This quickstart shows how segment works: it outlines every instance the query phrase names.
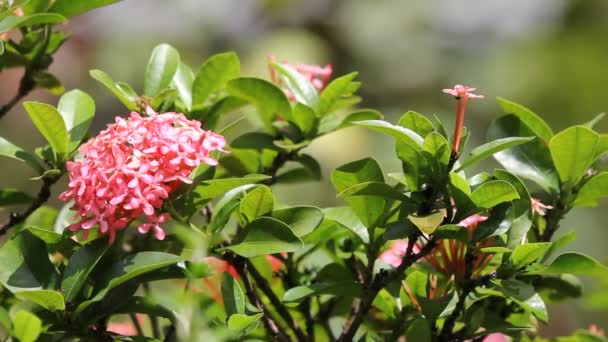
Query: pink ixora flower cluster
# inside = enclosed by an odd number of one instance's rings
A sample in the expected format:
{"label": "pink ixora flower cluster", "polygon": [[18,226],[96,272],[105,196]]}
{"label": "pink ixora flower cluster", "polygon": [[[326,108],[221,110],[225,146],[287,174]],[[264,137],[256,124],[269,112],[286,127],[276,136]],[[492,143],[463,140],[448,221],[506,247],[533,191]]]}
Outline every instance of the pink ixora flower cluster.
{"label": "pink ixora flower cluster", "polygon": [[[302,75],[319,91],[323,90],[328,83],[333,72],[332,66],[328,64],[324,66],[307,64],[291,64],[285,61],[280,64],[286,65],[292,68]],[[270,70],[271,80],[275,85],[281,86],[282,84],[281,80],[277,74],[277,72],[271,64],[269,67]],[[276,56],[270,55],[267,60],[271,63],[276,62]],[[289,99],[293,101],[295,99],[294,95],[287,91],[285,91]]]}
{"label": "pink ixora flower cluster", "polygon": [[143,216],[146,222],[139,225],[138,230],[142,233],[152,231],[157,239],[164,240],[165,233],[159,224],[168,220],[170,214],[159,212],[166,198],[183,183],[191,183],[189,176],[193,169],[202,162],[214,166],[219,162],[210,156],[211,151],[224,151],[225,141],[224,137],[213,132],[202,130],[200,122],[189,120],[181,113],[168,113],[158,114],[148,107],[147,116],[142,116],[133,111],[128,119],[119,117],[96,137],[81,146],[79,150],[83,158],[76,161],[66,163],[70,178],[69,189],[60,195],[60,199],[64,201],[74,200],[73,210],[77,212],[73,219],[78,221],[68,228],[73,231],[84,230],[86,235],[90,229],[98,226],[100,233],[109,235],[109,242],[113,242],[117,230],[123,229],[133,220]]}

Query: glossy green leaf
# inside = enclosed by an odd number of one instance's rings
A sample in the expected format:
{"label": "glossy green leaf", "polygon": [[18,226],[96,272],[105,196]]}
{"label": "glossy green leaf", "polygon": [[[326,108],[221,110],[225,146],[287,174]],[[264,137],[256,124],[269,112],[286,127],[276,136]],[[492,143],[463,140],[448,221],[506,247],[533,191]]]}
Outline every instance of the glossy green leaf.
{"label": "glossy green leaf", "polygon": [[241,198],[245,195],[248,190],[260,186],[255,184],[246,184],[233,189],[227,192],[215,206],[211,221],[209,224],[208,229],[215,231],[220,231],[228,221],[235,210],[236,211],[240,206]]}
{"label": "glossy green leaf", "polygon": [[608,197],[608,172],[603,172],[598,174],[591,177],[580,189],[576,195],[576,199],[574,202],[574,206],[584,206],[593,207],[598,205],[600,199]]}
{"label": "glossy green leaf", "polygon": [[103,84],[106,88],[112,92],[127,109],[132,110],[137,110],[137,105],[132,99],[130,94],[117,86],[117,85],[109,75],[102,71],[94,69],[89,71],[91,77]]}
{"label": "glossy green leaf", "polygon": [[275,197],[269,187],[265,186],[260,186],[245,195],[241,200],[239,210],[241,217],[245,223],[251,222],[258,217],[270,213],[274,208]]}
{"label": "glossy green leaf", "polygon": [[595,148],[600,136],[593,131],[583,126],[573,126],[557,134],[550,140],[549,145],[554,164],[563,183],[572,185],[579,181],[593,161],[595,157]]}
{"label": "glossy green leaf", "polygon": [[542,269],[531,272],[528,273],[533,274],[562,274],[564,273],[582,275],[604,275],[608,274],[608,267],[601,264],[592,258],[583,254],[572,252],[574,253],[565,253],[560,255],[548,266]]}
{"label": "glossy green leaf", "polygon": [[368,231],[366,227],[357,216],[353,209],[349,207],[330,207],[323,210],[325,215],[325,219],[335,223],[344,228],[352,232],[361,239],[362,242],[367,244],[370,240]]}
{"label": "glossy green leaf", "polygon": [[461,164],[456,171],[457,172],[463,170],[468,167],[492,155],[505,149],[511,148],[511,147],[526,143],[534,139],[534,137],[513,137],[507,138],[499,139],[489,142],[476,148],[471,151],[468,158],[463,162]]}
{"label": "glossy green leaf", "polygon": [[495,181],[491,181],[484,183],[473,191],[471,194],[471,198],[478,207],[486,209],[492,208],[498,204],[520,198],[516,189],[508,182],[500,180]]}
{"label": "glossy green leaf", "polygon": [[295,252],[303,247],[303,243],[295,234],[290,227],[278,220],[268,217],[258,217],[244,228],[245,235],[242,241],[234,245],[224,248],[232,251],[237,254],[247,258],[250,258],[258,256],[284,252]]}
{"label": "glossy green leaf", "polygon": [[401,142],[419,151],[423,142],[423,138],[415,132],[407,128],[401,126],[393,125],[385,121],[381,120],[367,120],[361,121],[353,122],[354,125],[365,127],[374,130],[391,136],[399,142]]}
{"label": "glossy green leaf", "polygon": [[[493,156],[506,170],[519,177],[531,180],[538,184],[545,190],[552,193],[556,193],[559,189],[559,181],[547,144],[540,139],[536,139],[524,144],[520,145],[495,153]],[[491,140],[513,137],[527,137],[535,134],[533,131],[517,117],[513,115],[507,115],[492,122],[488,131],[488,139]]]}
{"label": "glossy green leaf", "polygon": [[264,313],[259,313],[251,316],[243,314],[235,314],[230,316],[227,323],[228,327],[231,331],[239,332],[244,331],[255,324],[263,317]]}
{"label": "glossy green leaf", "polygon": [[84,1],[62,0],[56,0],[48,11],[61,14],[69,18],[89,11],[96,8],[109,5],[117,2],[121,0],[90,0]]}
{"label": "glossy green leaf", "polygon": [[37,88],[43,89],[49,93],[53,95],[61,95],[65,90],[64,86],[61,83],[57,77],[48,72],[37,72],[32,76]]}
{"label": "glossy green leaf", "polygon": [[272,211],[270,217],[274,218],[288,225],[299,238],[310,233],[321,224],[324,217],[324,214],[322,210],[316,207],[308,206],[296,206]]}
{"label": "glossy green leaf", "polygon": [[229,94],[243,99],[253,104],[257,109],[266,128],[273,132],[272,123],[278,115],[284,118],[290,119],[292,115],[291,110],[291,106],[283,91],[271,83],[257,78],[238,78],[229,81],[226,88]]}
{"label": "glossy green leaf", "polygon": [[508,279],[510,280],[495,280],[494,282],[500,285],[499,290],[505,295],[516,302],[519,306],[535,315],[540,320],[544,322],[548,322],[548,315],[546,305],[538,293],[536,293],[534,287],[517,280]]}
{"label": "glossy green leaf", "polygon": [[146,68],[144,86],[144,94],[148,96],[155,96],[169,86],[176,72],[180,62],[180,57],[178,51],[168,44],[160,44],[153,50]]}
{"label": "glossy green leaf", "polygon": [[101,274],[99,279],[96,280],[95,290],[97,291],[94,297],[89,300],[82,303],[76,308],[76,315],[82,312],[91,305],[102,300],[105,296],[120,285],[125,283],[141,275],[171,266],[183,261],[182,257],[168,253],[147,251],[130,255],[119,261],[113,264]]}
{"label": "glossy green leaf", "polygon": [[[378,164],[374,159],[368,158],[346,164],[334,170],[331,176],[331,180],[335,188],[340,192],[358,184],[366,182],[384,182],[384,178],[381,170]],[[384,212],[385,200],[381,199],[376,196],[356,196],[346,198],[345,200],[361,220],[366,227],[372,228]]]}
{"label": "glossy green leaf", "polygon": [[363,109],[351,113],[343,117],[342,117],[337,114],[333,114],[327,115],[321,118],[319,123],[318,130],[318,134],[324,134],[328,133],[332,131],[346,128],[354,126],[354,122],[369,120],[373,120],[382,119],[383,115],[379,112],[375,110],[369,109]]}
{"label": "glossy green leaf", "polygon": [[53,311],[61,311],[65,310],[65,305],[64,296],[60,292],[52,290],[29,290],[27,291],[21,291],[15,293],[16,297],[22,300],[27,300],[35,303],[48,310]]}
{"label": "glossy green leaf", "polygon": [[515,187],[520,198],[512,201],[513,207],[513,219],[511,223],[511,226],[508,232],[507,245],[510,248],[514,248],[522,243],[525,239],[529,230],[532,226],[532,218],[531,197],[524,183],[516,176],[504,170],[495,170],[495,177],[499,180],[503,180],[508,182]]}
{"label": "glossy green leaf", "polygon": [[540,261],[544,263],[554,256],[554,254],[562,248],[568,245],[576,240],[577,236],[576,231],[572,230],[556,239],[553,242],[551,246]]}
{"label": "glossy green leaf", "polygon": [[166,318],[175,324],[177,319],[176,314],[174,311],[160,304],[150,297],[133,296],[125,303],[121,303],[120,308],[116,313],[138,313],[145,314],[153,316]]}
{"label": "glossy green leaf", "polygon": [[409,111],[401,117],[397,123],[397,125],[407,128],[417,133],[422,137],[426,137],[434,131],[434,127],[431,121],[424,116],[416,112],[412,111]]}
{"label": "glossy green leaf", "polygon": [[[355,295],[360,292],[360,287],[351,279],[347,279],[350,277],[346,277],[340,280],[332,279],[318,279],[324,282],[307,285],[297,286],[287,290],[284,294],[282,301],[288,303],[300,303],[305,299],[312,296],[327,295],[333,295],[342,297]],[[342,276],[338,274],[337,276]]]}
{"label": "glossy green leaf", "polygon": [[19,191],[15,189],[8,189],[0,189],[0,207],[31,203],[34,200],[31,196],[23,192]]}
{"label": "glossy green leaf", "polygon": [[365,182],[347,188],[339,193],[338,192],[337,198],[343,198],[355,196],[374,196],[387,199],[393,199],[406,202],[411,202],[412,200],[404,194],[393,187],[385,183],[381,182]]}
{"label": "glossy green leaf", "polygon": [[18,338],[20,342],[33,342],[37,340],[41,333],[42,329],[42,321],[35,315],[27,311],[20,310],[13,317],[13,335]]}
{"label": "glossy green leaf", "polygon": [[61,283],[61,288],[67,301],[73,301],[78,295],[88,278],[90,274],[97,264],[105,254],[109,247],[106,238],[100,238],[88,243],[80,248],[72,255],[64,272],[63,279]]}
{"label": "glossy green leaf", "polygon": [[0,42],[0,56],[2,56],[3,55],[5,50],[4,45],[4,44],[1,40]]}
{"label": "glossy green leaf", "polygon": [[286,88],[292,93],[297,101],[304,104],[309,107],[314,108],[316,107],[319,100],[319,96],[316,89],[309,80],[289,65],[271,62],[269,65],[277,71]]}
{"label": "glossy green leaf", "polygon": [[64,16],[54,13],[39,13],[26,16],[16,16],[10,15],[0,20],[0,34],[7,32],[13,29],[29,26],[44,24],[55,24],[60,23],[66,20]]}
{"label": "glossy green leaf", "polygon": [[192,85],[192,99],[193,107],[204,106],[209,96],[216,91],[224,87],[228,81],[238,77],[240,74],[240,62],[237,56],[234,52],[227,52],[211,56],[201,67],[197,73]]}
{"label": "glossy green leaf", "polygon": [[409,215],[408,219],[425,234],[430,234],[434,233],[436,229],[440,226],[443,220],[447,213],[446,209],[440,209],[426,216],[419,216]]}
{"label": "glossy green leaf", "polygon": [[77,89],[75,89],[64,94],[60,99],[57,108],[62,117],[68,131],[70,138],[70,142],[68,151],[72,151],[75,149],[86,134],[94,117],[95,111],[95,101],[86,93]]}
{"label": "glossy green leaf", "polygon": [[542,242],[538,243],[528,243],[515,247],[511,256],[511,261],[515,269],[519,269],[526,266],[531,263],[543,256],[548,249],[550,248],[551,244],[550,242]]}
{"label": "glossy green leaf", "polygon": [[337,104],[342,97],[352,95],[352,81],[357,76],[356,72],[337,78],[329,83],[321,93],[319,97],[319,101],[316,110],[317,116],[322,117],[334,110]]}
{"label": "glossy green leaf", "polygon": [[264,175],[251,174],[241,178],[220,178],[201,182],[194,187],[192,191],[198,199],[210,199],[220,195],[230,190],[246,184],[257,183],[271,177]]}
{"label": "glossy green leaf", "polygon": [[68,151],[69,138],[66,126],[61,115],[54,107],[47,104],[36,102],[26,101],[23,105],[35,125],[48,142],[59,159],[66,155]]}
{"label": "glossy green leaf", "polygon": [[423,143],[422,149],[427,152],[431,154],[434,158],[442,164],[446,166],[449,162],[450,156],[450,147],[448,142],[440,133],[432,132],[426,136]]}
{"label": "glossy green leaf", "polygon": [[431,329],[430,324],[427,319],[421,318],[417,318],[409,323],[406,332],[406,337],[407,341],[432,341],[432,333]]}
{"label": "glossy green leaf", "polygon": [[260,151],[266,149],[280,151],[281,149],[274,143],[275,137],[271,134],[260,132],[247,132],[235,138],[230,144],[231,148],[246,149],[252,149]]}
{"label": "glossy green leaf", "polygon": [[245,311],[245,297],[243,292],[235,278],[226,272],[222,274],[221,288],[221,292],[224,302],[224,306],[227,318],[235,314],[243,314]]}
{"label": "glossy green leaf", "polygon": [[[75,250],[81,247],[79,243],[75,241],[69,236],[54,232],[54,231],[34,226],[28,225],[25,229],[38,238],[46,243],[48,250],[52,253],[58,252],[67,258],[71,257]],[[50,225],[44,225],[50,228]],[[48,214],[42,214],[46,216]]]}
{"label": "glossy green leaf", "polygon": [[547,142],[552,138],[553,132],[549,125],[540,117],[529,109],[516,103],[500,97],[498,97],[497,100],[499,104],[506,113],[515,115],[527,126],[531,129],[534,134]]}
{"label": "glossy green leaf", "polygon": [[316,117],[313,109],[303,104],[298,102],[293,110],[293,119],[296,124],[301,131],[305,135],[311,134],[315,129]]}
{"label": "glossy green leaf", "polygon": [[27,230],[23,230],[6,242],[0,248],[0,283],[6,288],[12,292],[40,290],[45,288],[56,274],[56,269],[50,262],[44,242]]}
{"label": "glossy green leaf", "polygon": [[180,63],[173,78],[172,83],[177,90],[179,97],[186,107],[187,111],[191,111],[193,102],[192,97],[192,89],[194,78],[193,72],[189,66],[182,61]]}

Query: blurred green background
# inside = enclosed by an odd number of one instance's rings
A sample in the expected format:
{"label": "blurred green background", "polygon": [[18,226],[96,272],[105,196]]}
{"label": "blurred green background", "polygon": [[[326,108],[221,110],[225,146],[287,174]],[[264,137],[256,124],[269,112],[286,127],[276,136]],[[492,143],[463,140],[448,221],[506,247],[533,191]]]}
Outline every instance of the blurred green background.
{"label": "blurred green background", "polygon": [[[464,0],[460,1],[440,0],[418,1],[378,0],[127,0],[71,20],[63,29],[75,35],[58,53],[51,70],[64,84],[66,89],[79,88],[91,94],[97,102],[97,115],[92,129],[96,133],[116,116],[128,114],[118,101],[88,75],[89,68],[106,70],[115,80],[127,82],[141,90],[146,61],[153,47],[164,41],[178,48],[184,60],[196,69],[211,54],[232,49],[240,55],[244,74],[267,77],[266,56],[273,53],[280,60],[308,63],[333,64],[337,76],[357,69],[362,83],[363,107],[377,108],[392,122],[409,109],[428,115],[437,113],[449,129],[453,124],[454,100],[440,91],[457,83],[475,86],[486,99],[470,103],[466,124],[473,132],[468,149],[484,141],[486,127],[501,113],[493,98],[499,95],[527,106],[545,118],[556,131],[573,124],[587,121],[597,114],[608,110],[608,2],[601,0]],[[346,162],[368,156],[378,159],[386,172],[398,171],[399,165],[393,155],[392,140],[361,129],[351,128],[319,139],[308,149],[322,162],[325,181],[278,188],[276,193],[284,203],[327,206],[339,203],[327,178],[332,169]],[[568,249],[583,251],[604,262],[608,262],[606,221],[608,217],[605,201],[601,208],[575,209],[562,225],[561,233],[576,229],[579,240]],[[592,298],[550,306],[550,326],[544,328],[544,336],[570,334],[574,329],[596,323],[601,327],[608,328],[608,315],[599,310],[607,306]],[[38,147],[44,141],[19,105],[0,123],[0,135],[26,148]],[[3,158],[0,186],[36,191],[38,184],[27,179],[31,172],[25,167]],[[16,90],[21,70],[9,70],[0,74],[0,103],[6,102]],[[27,98],[55,104],[58,99],[39,90]],[[586,279],[586,290],[605,290],[598,282]],[[601,132],[608,132],[607,120],[596,127]],[[479,167],[495,167],[497,163],[489,162]],[[56,196],[64,185],[60,184],[53,190]]]}

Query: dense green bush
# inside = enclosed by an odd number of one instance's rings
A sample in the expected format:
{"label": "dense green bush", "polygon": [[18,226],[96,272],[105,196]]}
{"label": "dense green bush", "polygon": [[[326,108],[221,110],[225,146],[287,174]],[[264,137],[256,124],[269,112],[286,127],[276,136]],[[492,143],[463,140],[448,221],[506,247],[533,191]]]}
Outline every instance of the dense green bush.
{"label": "dense green bush", "polygon": [[[493,122],[487,133],[489,142],[464,153],[470,132],[464,128],[466,108],[474,89],[459,85],[443,91],[457,98],[455,133],[449,136],[440,121],[409,110],[394,124],[384,121],[378,110],[353,108],[358,102],[356,72],[331,79],[332,67],[285,63],[269,58],[269,80],[241,77],[239,58],[231,52],[210,56],[195,73],[169,44],[156,46],[147,64],[142,94],[98,69],[89,72],[126,107],[124,116],[97,135],[87,133],[95,114],[95,100],[79,89],[64,93],[56,106],[28,101],[23,104],[33,123],[49,143],[31,153],[0,137],[0,155],[28,164],[39,174],[40,192],[35,196],[13,189],[0,189],[0,206],[16,208],[0,229],[6,237],[0,249],[0,336],[26,341],[107,340],[254,340],[342,341],[361,340],[459,341],[510,337],[517,341],[541,340],[537,329],[549,321],[546,304],[580,296],[583,289],[576,275],[606,275],[607,268],[584,254],[559,252],[576,237],[574,230],[553,240],[564,216],[577,206],[596,206],[608,193],[608,176],[602,156],[608,149],[608,135],[592,131],[598,119],[556,133],[536,113],[516,103],[497,98],[505,114]],[[13,99],[0,110],[2,117],[36,86],[60,94],[64,92],[58,80],[46,71],[56,50],[70,36],[53,28],[65,18],[114,1],[28,1],[5,2],[0,19],[0,34],[20,31],[20,36],[3,35],[0,41],[0,68],[24,67],[26,71]],[[360,126],[394,138],[395,157],[403,168],[386,174],[372,157],[350,162],[323,176],[318,162],[304,151],[316,138],[352,126]],[[272,185],[319,180],[329,176],[335,188],[326,192],[344,200],[345,206],[326,208],[311,206],[285,207],[273,194]],[[60,198],[68,203],[59,210],[46,206],[53,186],[66,174],[70,180]],[[502,168],[472,175],[464,173],[474,164],[493,155]],[[602,341],[602,332],[597,329],[576,331],[567,341]],[[256,129],[225,140],[223,136],[242,125],[245,117]],[[228,124],[237,112],[242,118]]]}

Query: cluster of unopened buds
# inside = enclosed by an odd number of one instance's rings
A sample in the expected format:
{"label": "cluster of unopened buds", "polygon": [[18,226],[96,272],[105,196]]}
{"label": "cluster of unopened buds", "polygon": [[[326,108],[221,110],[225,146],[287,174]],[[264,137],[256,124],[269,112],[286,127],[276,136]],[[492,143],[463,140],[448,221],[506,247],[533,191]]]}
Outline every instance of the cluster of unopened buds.
{"label": "cluster of unopened buds", "polygon": [[[333,67],[329,64],[324,66],[309,64],[291,64],[283,60],[282,64],[293,69],[306,78],[313,86],[313,87],[319,91],[323,90],[328,83],[333,72]],[[282,87],[283,83],[276,70],[272,65],[272,63],[276,63],[276,57],[271,54],[268,58],[271,81],[278,86]],[[282,88],[290,101],[295,101],[295,96],[289,90]]]}
{"label": "cluster of unopened buds", "polygon": [[110,244],[114,241],[117,230],[123,229],[133,220],[144,218],[145,222],[139,224],[138,229],[142,234],[152,231],[157,239],[164,240],[165,232],[159,225],[169,219],[169,214],[161,210],[164,203],[171,193],[184,183],[191,184],[190,173],[201,163],[215,165],[219,162],[210,155],[214,151],[228,152],[223,149],[226,144],[224,137],[213,132],[202,130],[200,121],[188,120],[182,113],[167,113],[159,114],[148,108],[144,117],[133,111],[128,119],[118,118],[97,136],[81,146],[79,151],[83,158],[66,164],[70,179],[68,190],[59,195],[61,200],[74,202],[71,209],[77,211],[73,218],[76,222],[68,227],[73,231],[83,230],[86,235],[93,227],[99,227],[100,234],[108,234]]}

